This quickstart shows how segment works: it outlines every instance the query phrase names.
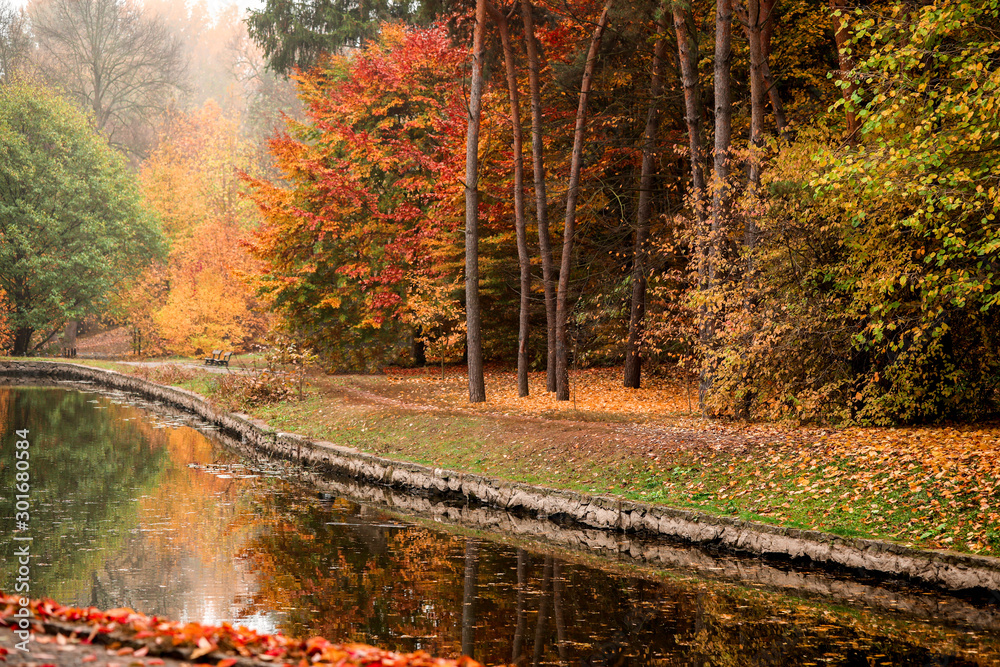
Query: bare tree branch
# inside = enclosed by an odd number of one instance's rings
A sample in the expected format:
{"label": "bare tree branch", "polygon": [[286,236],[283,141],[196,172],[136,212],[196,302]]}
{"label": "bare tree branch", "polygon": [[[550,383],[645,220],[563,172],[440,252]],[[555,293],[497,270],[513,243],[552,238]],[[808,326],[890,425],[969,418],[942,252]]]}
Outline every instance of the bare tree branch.
{"label": "bare tree branch", "polygon": [[180,91],[185,69],[181,43],[161,18],[145,14],[140,5],[130,0],[39,0],[30,7],[32,23],[39,50],[38,64],[41,74],[53,85],[61,88],[91,114],[95,127],[106,135],[111,143],[133,157],[141,157],[149,150],[158,118]]}

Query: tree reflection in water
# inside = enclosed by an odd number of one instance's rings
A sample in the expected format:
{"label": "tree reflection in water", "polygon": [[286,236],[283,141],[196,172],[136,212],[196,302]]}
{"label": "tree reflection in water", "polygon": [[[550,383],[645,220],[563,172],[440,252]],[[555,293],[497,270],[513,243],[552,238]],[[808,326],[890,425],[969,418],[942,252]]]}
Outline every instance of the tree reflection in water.
{"label": "tree reflection in water", "polygon": [[[863,610],[840,610],[770,592],[670,575],[654,580],[625,576],[519,548],[511,548],[480,539],[442,533],[422,525],[400,524],[399,520],[340,498],[329,505],[283,494],[254,509],[266,526],[241,553],[260,576],[261,588],[253,604],[273,608],[295,607],[284,626],[287,634],[313,634],[361,640],[402,651],[423,649],[442,656],[471,655],[482,662],[597,667],[664,664],[776,665],[823,661],[827,664],[867,664],[871,656],[892,665],[922,665],[945,654],[952,664],[990,664],[999,657],[997,635],[947,630]],[[961,655],[979,657],[963,663]]]}

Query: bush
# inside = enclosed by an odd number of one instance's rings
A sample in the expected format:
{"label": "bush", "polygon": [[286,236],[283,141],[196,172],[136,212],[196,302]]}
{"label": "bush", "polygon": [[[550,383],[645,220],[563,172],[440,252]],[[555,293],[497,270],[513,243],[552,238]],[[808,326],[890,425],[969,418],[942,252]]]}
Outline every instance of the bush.
{"label": "bush", "polygon": [[259,406],[273,404],[292,398],[295,394],[294,382],[287,376],[266,369],[249,375],[227,374],[219,376],[212,393],[213,398],[220,404],[228,409],[247,412]]}

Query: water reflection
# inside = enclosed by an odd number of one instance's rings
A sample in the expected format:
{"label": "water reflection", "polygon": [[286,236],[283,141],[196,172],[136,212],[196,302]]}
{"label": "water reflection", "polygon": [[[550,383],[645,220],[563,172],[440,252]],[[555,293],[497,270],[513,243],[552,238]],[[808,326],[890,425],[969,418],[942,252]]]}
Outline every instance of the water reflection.
{"label": "water reflection", "polygon": [[[850,664],[935,665],[996,664],[1000,661],[997,632],[919,621],[863,608],[845,608],[753,588],[702,579],[680,570],[656,576],[625,576],[619,568],[601,569],[549,553],[495,543],[475,533],[442,532],[430,519],[409,521],[343,498],[323,500],[280,478],[275,467],[250,466],[221,444],[172,418],[155,415],[129,404],[129,399],[59,388],[0,388],[0,546],[11,563],[13,429],[28,427],[32,434],[33,552],[32,593],[79,605],[130,606],[146,613],[204,622],[236,621],[263,630],[367,642],[402,651],[422,649],[447,657],[465,653],[487,663],[583,665],[687,665]],[[0,580],[6,591],[12,588],[13,568],[5,567]]]}

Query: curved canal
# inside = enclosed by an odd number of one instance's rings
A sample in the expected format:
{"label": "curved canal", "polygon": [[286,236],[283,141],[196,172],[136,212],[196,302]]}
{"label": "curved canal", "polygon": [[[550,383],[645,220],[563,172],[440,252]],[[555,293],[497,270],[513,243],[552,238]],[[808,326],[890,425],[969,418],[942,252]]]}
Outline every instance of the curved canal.
{"label": "curved canal", "polygon": [[335,641],[359,641],[401,651],[424,650],[447,658],[466,653],[485,663],[597,665],[1000,665],[1000,596],[962,599],[850,580],[817,577],[698,553],[699,571],[683,567],[653,569],[588,557],[512,538],[495,541],[469,528],[439,525],[431,518],[408,518],[360,501],[318,493],[290,479],[291,471],[282,465],[244,459],[210,431],[181,416],[148,410],[129,397],[69,387],[0,385],[0,545],[5,557],[0,588],[14,591],[15,431],[28,428],[31,445],[31,595],[80,606],[130,607],[147,614],[212,624],[226,622],[297,636],[321,634]]}

